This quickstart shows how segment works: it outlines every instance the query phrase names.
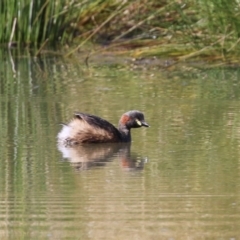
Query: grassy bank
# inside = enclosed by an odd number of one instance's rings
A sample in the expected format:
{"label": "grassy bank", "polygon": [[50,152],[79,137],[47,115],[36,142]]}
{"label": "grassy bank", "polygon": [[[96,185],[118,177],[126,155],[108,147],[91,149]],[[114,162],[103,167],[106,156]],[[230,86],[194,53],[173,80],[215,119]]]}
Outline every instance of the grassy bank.
{"label": "grassy bank", "polygon": [[130,54],[135,57],[151,56],[172,57],[182,60],[200,56],[212,60],[220,59],[225,61],[236,59],[240,51],[239,43],[240,29],[240,16],[239,12],[240,2],[236,0],[231,1],[225,0],[188,0],[184,1],[174,0],[141,0],[137,1],[133,0],[124,1],[112,0],[87,0],[83,1],[53,0],[38,1],[30,0],[18,0],[16,5],[14,1],[2,0],[0,6],[0,44],[11,46],[26,47],[35,47],[37,54],[44,48],[58,45],[72,47],[68,51],[68,55],[82,49],[86,43],[93,42],[110,50]]}

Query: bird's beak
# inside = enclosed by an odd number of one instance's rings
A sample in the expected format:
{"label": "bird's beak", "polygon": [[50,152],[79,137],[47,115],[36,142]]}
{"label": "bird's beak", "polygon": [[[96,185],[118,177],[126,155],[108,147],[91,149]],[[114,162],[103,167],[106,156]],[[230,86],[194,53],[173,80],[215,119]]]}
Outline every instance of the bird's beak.
{"label": "bird's beak", "polygon": [[144,121],[140,122],[142,123],[142,126],[147,127],[151,127]]}

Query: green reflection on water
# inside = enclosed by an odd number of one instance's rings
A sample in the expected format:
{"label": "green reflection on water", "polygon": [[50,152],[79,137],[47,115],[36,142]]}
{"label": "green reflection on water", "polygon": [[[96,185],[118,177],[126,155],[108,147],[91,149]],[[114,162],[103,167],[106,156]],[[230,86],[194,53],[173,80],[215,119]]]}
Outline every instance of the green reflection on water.
{"label": "green reflection on water", "polygon": [[[58,58],[39,59],[23,58],[14,60],[14,66],[6,55],[0,67],[1,77],[0,93],[0,132],[1,138],[0,153],[0,198],[1,204],[0,239],[82,239],[116,239],[116,233],[120,240],[132,236],[138,239],[157,239],[164,237],[180,239],[205,237],[210,239],[218,237],[233,238],[239,235],[239,137],[240,130],[239,111],[239,69],[217,69],[207,70],[189,69],[183,66],[181,70],[126,68],[120,65],[93,65],[88,69],[81,63],[66,62]],[[59,123],[68,121],[74,111],[82,111],[98,115],[117,125],[120,116],[129,109],[137,109],[143,111],[147,122],[152,126],[148,129],[133,129],[133,142],[130,148],[108,147],[91,150],[84,149],[68,152],[63,156],[56,146],[56,136],[60,128]],[[74,161],[84,156],[84,162]]]}

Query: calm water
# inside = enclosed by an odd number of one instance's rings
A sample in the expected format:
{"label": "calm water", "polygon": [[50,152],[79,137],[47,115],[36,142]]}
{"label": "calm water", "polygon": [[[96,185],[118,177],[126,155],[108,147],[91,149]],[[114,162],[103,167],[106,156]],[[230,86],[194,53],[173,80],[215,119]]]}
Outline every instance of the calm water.
{"label": "calm water", "polygon": [[[0,137],[0,239],[142,239],[146,240],[168,239],[240,239],[240,69],[218,69],[202,70],[194,68],[184,67],[177,69],[146,68],[135,66],[124,67],[120,64],[90,64],[89,70],[80,62],[67,62],[58,58],[40,59],[33,59],[26,57],[11,60],[6,53],[1,57],[0,74]],[[76,110],[98,115],[117,125],[120,115],[130,109],[137,109],[144,112],[146,120],[152,127],[133,130],[133,141],[131,145],[111,145],[84,146],[73,149],[56,147],[56,136],[60,128],[59,123],[68,121]]]}

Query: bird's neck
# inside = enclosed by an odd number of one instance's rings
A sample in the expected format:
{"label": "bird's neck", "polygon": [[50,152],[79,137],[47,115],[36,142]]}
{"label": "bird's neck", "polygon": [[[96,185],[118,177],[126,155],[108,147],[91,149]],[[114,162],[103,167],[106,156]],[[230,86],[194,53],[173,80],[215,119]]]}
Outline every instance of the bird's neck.
{"label": "bird's neck", "polygon": [[124,142],[131,142],[131,133],[129,128],[128,128],[124,125],[119,124],[118,129],[121,134],[122,140]]}

